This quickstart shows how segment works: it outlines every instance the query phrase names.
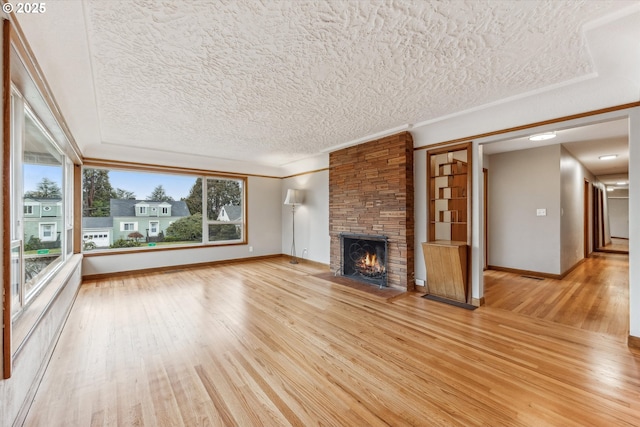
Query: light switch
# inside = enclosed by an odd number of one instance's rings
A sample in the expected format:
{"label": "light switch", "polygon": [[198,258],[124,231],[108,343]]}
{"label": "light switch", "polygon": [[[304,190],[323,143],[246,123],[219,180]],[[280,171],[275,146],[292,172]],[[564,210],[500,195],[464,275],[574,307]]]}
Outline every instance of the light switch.
{"label": "light switch", "polygon": [[537,216],[546,216],[547,214],[546,209],[537,209]]}

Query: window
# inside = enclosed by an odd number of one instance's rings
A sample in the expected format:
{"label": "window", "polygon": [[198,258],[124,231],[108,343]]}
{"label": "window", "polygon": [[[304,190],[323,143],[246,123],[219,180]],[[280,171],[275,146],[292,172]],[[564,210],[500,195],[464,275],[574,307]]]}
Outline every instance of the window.
{"label": "window", "polygon": [[[206,180],[208,197],[206,201],[207,209],[208,241],[210,242],[242,240],[244,233],[244,195],[243,181],[239,180],[209,178]],[[220,197],[221,193],[225,196],[221,201]]]}
{"label": "window", "polygon": [[133,223],[122,223],[121,226],[121,230],[124,231],[137,231],[137,223],[131,222]]}
{"label": "window", "polygon": [[[83,171],[83,222],[86,234],[100,229],[105,236],[111,233],[111,242],[108,247],[85,247],[84,251],[130,248],[147,249],[176,246],[212,244],[245,243],[245,197],[246,179],[149,172],[134,170],[108,169],[85,167]],[[149,216],[152,221],[138,223],[140,213]],[[226,215],[219,215],[224,211]]]}
{"label": "window", "polygon": [[[67,201],[72,192],[73,181],[67,178],[72,174],[73,163],[65,156],[55,140],[18,92],[14,90],[11,97],[12,136],[11,143],[11,167],[12,175],[10,228],[12,241],[11,258],[12,312],[16,316],[49,280],[71,252],[73,221],[71,209],[73,205]],[[68,228],[72,233],[65,233]]]}

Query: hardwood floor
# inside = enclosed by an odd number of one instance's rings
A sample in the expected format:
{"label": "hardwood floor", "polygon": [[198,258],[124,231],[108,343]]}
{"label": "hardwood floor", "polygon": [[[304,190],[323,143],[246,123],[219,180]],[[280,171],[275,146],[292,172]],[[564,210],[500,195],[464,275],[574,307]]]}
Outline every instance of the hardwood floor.
{"label": "hardwood floor", "polygon": [[205,426],[305,426],[316,425],[341,426],[529,426],[640,425],[640,353],[633,351],[617,336],[582,329],[489,306],[470,311],[421,298],[416,292],[389,298],[360,291],[317,276],[327,272],[306,264],[291,265],[283,258],[87,282],[82,287],[24,425],[31,426]]}
{"label": "hardwood floor", "polygon": [[588,259],[569,274],[563,280],[543,279],[490,270],[484,272],[485,296],[485,304],[491,307],[588,330],[610,334],[626,341],[628,335],[629,309],[628,305],[629,271],[629,255],[598,253],[593,253]]}
{"label": "hardwood floor", "polygon": [[629,240],[620,238],[611,238],[611,243],[603,247],[597,250],[604,252],[619,253],[624,253],[628,254],[629,250]]}

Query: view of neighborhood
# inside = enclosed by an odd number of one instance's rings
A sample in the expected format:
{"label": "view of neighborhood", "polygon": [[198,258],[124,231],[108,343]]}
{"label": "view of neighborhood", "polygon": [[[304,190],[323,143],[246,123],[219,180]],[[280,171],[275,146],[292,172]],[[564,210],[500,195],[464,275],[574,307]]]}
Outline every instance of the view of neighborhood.
{"label": "view of neighborhood", "polygon": [[[109,170],[85,168],[83,172],[83,227],[82,250],[106,249],[203,242],[203,218],[202,177],[193,178],[191,186],[178,201],[168,195],[163,185],[158,183],[147,196],[139,197],[134,192],[120,188],[115,188],[110,184]],[[57,183],[45,177],[37,185],[36,190],[25,192],[24,203],[24,226],[25,250],[41,254],[52,254],[61,249],[60,233],[64,230],[61,191]],[[207,190],[207,209],[205,221],[208,229],[207,242],[242,240],[243,232],[243,180],[206,178]],[[174,176],[155,174],[160,182],[170,182]]]}

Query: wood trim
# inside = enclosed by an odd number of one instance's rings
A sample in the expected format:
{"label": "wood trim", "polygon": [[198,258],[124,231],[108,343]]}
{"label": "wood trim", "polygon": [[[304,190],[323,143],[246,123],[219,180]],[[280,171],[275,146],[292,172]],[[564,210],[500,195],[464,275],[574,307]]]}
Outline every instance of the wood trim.
{"label": "wood trim", "polygon": [[627,340],[628,347],[634,348],[636,349],[640,349],[640,337],[636,337],[631,335],[628,336],[628,342]]}
{"label": "wood trim", "polygon": [[596,248],[595,252],[605,253],[618,254],[628,255],[629,253],[628,251],[620,249],[610,249],[602,247],[597,249]]}
{"label": "wood trim", "polygon": [[604,191],[600,189],[599,194],[599,206],[600,214],[599,218],[600,232],[602,237],[601,242],[601,246],[605,246],[606,244],[605,223],[604,214],[605,216],[604,207]]}
{"label": "wood trim", "polygon": [[640,101],[629,103],[581,113],[565,116],[553,119],[536,122],[504,129],[465,137],[414,148],[414,151],[428,149],[435,147],[441,146],[479,139],[482,138],[504,134],[516,131],[524,130],[546,125],[558,123],[612,112],[625,110],[631,108],[640,107]]}
{"label": "wood trim", "polygon": [[562,279],[568,275],[587,260],[586,259],[585,257],[577,262],[571,267],[561,274],[561,279]]}
{"label": "wood trim", "polygon": [[484,203],[483,207],[484,215],[484,221],[483,225],[484,229],[484,264],[483,268],[485,271],[488,267],[488,232],[488,174],[489,172],[487,168],[483,168],[483,180],[484,186],[483,197]]}
{"label": "wood trim", "polygon": [[244,245],[248,244],[246,240],[241,242],[238,242],[222,244],[208,244],[194,243],[193,245],[175,246],[160,246],[152,247],[144,246],[139,248],[135,248],[115,250],[101,250],[86,252],[82,255],[87,258],[103,256],[117,255],[165,251],[195,249],[207,248],[224,247]]}
{"label": "wood trim", "polygon": [[562,279],[562,275],[556,274],[545,273],[536,271],[526,270],[511,268],[489,265],[488,268],[490,270],[500,271],[510,273],[526,276],[530,276],[544,278],[559,280]]}
{"label": "wood trim", "polygon": [[[315,268],[322,268],[328,270],[330,270],[330,265],[326,263],[322,263],[320,262],[307,259],[302,259],[304,258],[297,257],[298,262],[302,264],[306,264]],[[284,257],[288,258],[292,258],[290,254],[280,254]]]}
{"label": "wood trim", "polygon": [[505,267],[489,265],[487,269],[492,270],[506,272],[520,275],[525,276],[529,276],[552,279],[557,280],[561,280],[587,260],[583,258],[571,267],[561,274],[554,274],[542,272],[527,270],[517,269]]}
{"label": "wood trim", "polygon": [[83,281],[99,280],[109,278],[140,275],[171,271],[173,270],[177,271],[185,269],[198,268],[205,268],[217,265],[226,264],[248,262],[284,257],[282,254],[275,254],[273,255],[267,255],[245,258],[238,258],[223,260],[198,263],[176,265],[172,266],[156,267],[144,269],[132,270],[108,273],[95,274],[91,275],[83,275],[82,278]]}
{"label": "wood trim", "polygon": [[3,20],[2,61],[2,119],[3,123],[2,138],[2,200],[3,204],[2,211],[2,272],[3,291],[3,378],[8,379],[11,375],[12,365],[11,336],[12,325],[11,312],[11,276],[10,272],[11,258],[10,250],[11,246],[11,118],[11,83],[10,66],[11,36],[11,23],[7,20]]}
{"label": "wood trim", "polygon": [[328,167],[324,168],[323,168],[295,174],[282,177],[280,178],[282,179],[286,179],[301,176],[309,174],[321,172],[325,171],[329,171],[331,169]]}
{"label": "wood trim", "polygon": [[471,304],[476,307],[479,307],[485,305],[485,298],[484,296],[478,299],[476,298],[472,298],[471,300]]}
{"label": "wood trim", "polygon": [[598,205],[597,201],[599,196],[599,188],[594,185],[592,188],[592,199],[591,203],[592,213],[592,240],[593,250],[595,251],[601,246],[600,243],[599,231],[598,224],[600,220],[600,216],[598,210]]}
{"label": "wood trim", "polygon": [[[428,155],[435,155],[445,153],[454,150],[460,150],[472,144],[472,140],[468,138],[464,138],[457,142],[449,142],[432,145],[421,147],[422,148],[428,149]],[[437,148],[431,148],[435,146]],[[416,151],[415,147],[413,151]]]}
{"label": "wood trim", "polygon": [[152,164],[133,162],[127,162],[111,160],[104,160],[92,158],[83,158],[84,166],[91,167],[108,169],[112,168],[136,171],[152,172],[176,174],[199,175],[220,177],[238,179],[236,178],[258,177],[276,179],[280,179],[279,177],[273,176],[253,174],[245,174],[201,169],[171,166],[167,166]]}
{"label": "wood trim", "polygon": [[590,182],[585,177],[584,181],[583,196],[583,241],[584,251],[583,255],[585,259],[589,257],[589,209]]}
{"label": "wood trim", "polygon": [[76,254],[82,253],[82,175],[82,166],[74,163],[73,180],[73,253]]}

